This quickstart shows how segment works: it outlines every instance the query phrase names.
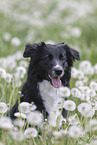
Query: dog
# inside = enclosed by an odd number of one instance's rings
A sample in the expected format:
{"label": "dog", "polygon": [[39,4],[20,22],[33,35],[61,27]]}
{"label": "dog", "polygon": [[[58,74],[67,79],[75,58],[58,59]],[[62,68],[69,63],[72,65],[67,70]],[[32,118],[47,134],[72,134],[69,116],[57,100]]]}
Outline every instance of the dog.
{"label": "dog", "polygon": [[[25,50],[23,54],[24,58],[26,58],[30,57],[30,63],[28,68],[28,72],[27,79],[24,85],[23,84],[22,92],[21,90],[23,96],[21,97],[20,98],[20,102],[30,102],[28,103],[35,102],[33,103],[37,106],[37,110],[41,112],[41,113],[45,112],[45,118],[48,118],[52,110],[51,108],[52,108],[56,100],[55,94],[56,96],[56,90],[57,90],[62,86],[70,87],[69,86],[71,75],[71,67],[73,66],[73,62],[76,60],[80,60],[80,56],[78,51],[72,48],[67,44],[63,43],[57,44],[47,44],[43,42],[38,42],[40,43],[35,43],[33,44],[27,43],[25,47]],[[12,107],[8,113],[8,117],[9,115],[11,119],[15,119],[14,113],[17,112],[18,112],[18,100],[15,105]],[[67,115],[67,111],[64,109],[63,108],[62,115],[65,119]]]}

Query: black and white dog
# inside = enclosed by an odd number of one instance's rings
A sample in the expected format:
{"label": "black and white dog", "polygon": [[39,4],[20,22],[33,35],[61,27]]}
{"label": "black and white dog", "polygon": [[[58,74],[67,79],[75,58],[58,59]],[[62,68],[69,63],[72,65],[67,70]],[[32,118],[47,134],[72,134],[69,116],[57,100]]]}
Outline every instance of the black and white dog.
{"label": "black and white dog", "polygon": [[[22,91],[23,97],[20,98],[20,102],[30,102],[28,103],[34,102],[37,107],[37,110],[41,112],[45,112],[47,118],[50,113],[51,109],[53,106],[56,100],[55,94],[58,89],[62,86],[66,86],[69,87],[69,84],[71,76],[71,67],[73,66],[73,62],[76,60],[80,60],[80,57],[78,51],[75,50],[71,48],[71,47],[64,43],[54,45],[48,44],[43,43],[45,42],[41,42],[39,43],[29,44],[31,43],[26,44],[26,47],[23,55],[25,58],[29,57],[31,58],[28,70],[28,75],[27,80],[24,85],[22,89]],[[11,108],[8,114],[13,120],[15,118],[14,113],[17,112],[18,112],[18,100],[15,105]],[[67,112],[64,108],[62,113],[63,117],[66,117]]]}

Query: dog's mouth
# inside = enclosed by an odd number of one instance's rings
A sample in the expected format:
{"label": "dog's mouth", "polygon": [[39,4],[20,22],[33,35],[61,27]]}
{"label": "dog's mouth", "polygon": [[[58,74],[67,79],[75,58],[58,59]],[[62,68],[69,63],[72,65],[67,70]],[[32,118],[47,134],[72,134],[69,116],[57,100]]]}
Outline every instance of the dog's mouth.
{"label": "dog's mouth", "polygon": [[52,82],[52,84],[55,88],[59,88],[60,87],[62,83],[59,76],[57,77],[53,77],[48,74],[48,75]]}

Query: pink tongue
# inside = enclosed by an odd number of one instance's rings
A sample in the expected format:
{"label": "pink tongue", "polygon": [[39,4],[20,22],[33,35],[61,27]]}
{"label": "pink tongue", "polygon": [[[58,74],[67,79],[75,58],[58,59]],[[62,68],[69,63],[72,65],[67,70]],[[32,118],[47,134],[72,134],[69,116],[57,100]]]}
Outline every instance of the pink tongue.
{"label": "pink tongue", "polygon": [[52,83],[55,88],[59,88],[61,86],[61,82],[60,77],[56,78],[52,78]]}

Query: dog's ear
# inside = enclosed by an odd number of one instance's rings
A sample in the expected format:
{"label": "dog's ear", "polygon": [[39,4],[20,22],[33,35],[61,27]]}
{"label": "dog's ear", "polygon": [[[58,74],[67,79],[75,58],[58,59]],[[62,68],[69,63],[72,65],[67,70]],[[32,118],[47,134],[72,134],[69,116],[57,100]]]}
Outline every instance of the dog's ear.
{"label": "dog's ear", "polygon": [[44,42],[40,42],[38,43],[33,43],[35,44],[28,43],[26,44],[24,54],[23,52],[23,57],[32,57],[37,53],[38,49],[39,49],[44,45],[46,44]]}
{"label": "dog's ear", "polygon": [[69,46],[70,45],[65,44],[66,54],[67,52],[67,58],[70,65],[72,66],[74,61],[76,60],[80,60],[80,55],[78,51]]}
{"label": "dog's ear", "polygon": [[66,45],[66,50],[69,56],[70,54],[73,58],[74,61],[75,59],[78,60],[80,60],[80,56],[78,51],[72,48],[68,45],[66,43],[65,47]]}

